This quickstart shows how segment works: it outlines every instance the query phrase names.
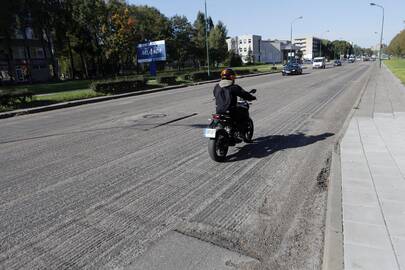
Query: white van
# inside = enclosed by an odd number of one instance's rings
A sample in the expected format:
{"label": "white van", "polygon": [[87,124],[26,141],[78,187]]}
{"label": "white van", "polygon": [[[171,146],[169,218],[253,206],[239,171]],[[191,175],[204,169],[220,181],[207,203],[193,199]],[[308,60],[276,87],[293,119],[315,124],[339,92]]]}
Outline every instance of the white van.
{"label": "white van", "polygon": [[325,57],[315,57],[313,60],[313,68],[321,68],[325,69],[326,65]]}

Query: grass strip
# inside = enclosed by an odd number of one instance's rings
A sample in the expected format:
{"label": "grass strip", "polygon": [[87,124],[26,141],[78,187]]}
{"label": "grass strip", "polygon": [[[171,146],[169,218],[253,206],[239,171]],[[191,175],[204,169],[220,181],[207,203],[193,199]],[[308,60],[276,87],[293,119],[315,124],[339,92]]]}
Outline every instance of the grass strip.
{"label": "grass strip", "polygon": [[396,58],[398,59],[385,60],[384,63],[393,73],[395,75],[400,79],[403,84],[405,84],[405,59],[404,59]]}

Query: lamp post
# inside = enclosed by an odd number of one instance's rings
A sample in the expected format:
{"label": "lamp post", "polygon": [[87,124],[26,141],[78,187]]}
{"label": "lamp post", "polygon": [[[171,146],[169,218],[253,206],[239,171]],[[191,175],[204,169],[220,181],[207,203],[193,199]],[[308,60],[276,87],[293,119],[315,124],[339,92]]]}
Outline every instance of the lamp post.
{"label": "lamp post", "polygon": [[378,4],[374,3],[370,3],[370,6],[374,6],[378,7],[382,9],[382,23],[380,36],[379,53],[379,63],[381,69],[382,63],[382,42],[383,38],[384,24],[384,7]]}
{"label": "lamp post", "polygon": [[208,77],[210,77],[210,63],[209,50],[208,33],[208,22],[207,9],[207,5],[206,0],[205,1],[205,33],[206,45],[207,63],[208,67],[207,74],[208,72]]}
{"label": "lamp post", "polygon": [[329,32],[331,31],[327,30],[321,34],[320,43],[320,57],[322,57],[322,38],[324,34]]}
{"label": "lamp post", "polygon": [[[290,57],[292,57],[292,45],[293,47],[292,39],[293,27],[293,23],[298,20],[303,19],[303,16],[299,16],[301,17],[298,17],[291,21],[290,36],[290,44],[291,42],[290,47],[291,45],[290,50]],[[287,60],[288,62],[288,58],[287,56]]]}

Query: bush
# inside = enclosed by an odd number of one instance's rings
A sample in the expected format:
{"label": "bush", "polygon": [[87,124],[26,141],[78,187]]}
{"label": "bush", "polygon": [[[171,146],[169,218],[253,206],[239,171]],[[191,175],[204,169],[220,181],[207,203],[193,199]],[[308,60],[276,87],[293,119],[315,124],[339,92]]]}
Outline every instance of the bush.
{"label": "bush", "polygon": [[226,66],[233,67],[239,67],[243,65],[242,59],[241,59],[240,55],[233,52],[230,52],[228,56],[224,63],[225,63]]}
{"label": "bush", "polygon": [[177,77],[173,75],[161,75],[156,78],[156,80],[158,83],[171,84],[176,84],[176,79]]}
{"label": "bush", "polygon": [[180,80],[186,81],[191,80],[191,74],[184,74],[180,76]]}
{"label": "bush", "polygon": [[234,70],[237,75],[246,75],[251,73],[251,70],[247,69],[239,69],[241,70],[236,69]]}
{"label": "bush", "polygon": [[220,79],[220,71],[211,71],[209,77],[206,71],[202,72],[195,72],[190,74],[190,76],[191,80],[196,81],[212,80],[216,79]]}
{"label": "bush", "polygon": [[117,94],[121,93],[137,91],[142,90],[142,89],[146,84],[146,80],[143,78],[135,78],[131,79],[127,78],[126,79],[108,80],[100,81],[96,81],[91,84],[90,88],[96,92],[106,94]]}
{"label": "bush", "polygon": [[0,105],[3,106],[15,105],[17,103],[25,103],[32,99],[33,93],[30,91],[26,89],[14,89],[10,88],[12,89],[4,89],[0,90]]}

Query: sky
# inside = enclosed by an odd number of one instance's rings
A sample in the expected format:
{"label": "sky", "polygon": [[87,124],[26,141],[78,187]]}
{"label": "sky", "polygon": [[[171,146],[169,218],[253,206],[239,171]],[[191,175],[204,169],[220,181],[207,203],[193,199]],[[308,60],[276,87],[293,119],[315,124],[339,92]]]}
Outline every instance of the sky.
{"label": "sky", "polygon": [[[207,0],[208,13],[215,23],[220,19],[227,27],[229,36],[234,36],[246,34],[254,34],[261,35],[263,39],[290,39],[290,22],[296,18],[303,15],[303,20],[296,21],[293,25],[293,37],[314,36],[331,40],[340,39],[347,40],[362,47],[371,47],[379,43],[381,29],[382,11],[379,7],[369,6],[370,0],[268,0]],[[131,4],[153,6],[168,17],[176,15],[185,15],[192,23],[195,19],[198,10],[204,11],[204,0],[126,0]],[[394,36],[405,28],[405,0],[375,0],[377,4],[384,6],[385,12],[384,35],[383,43],[389,43]]]}

